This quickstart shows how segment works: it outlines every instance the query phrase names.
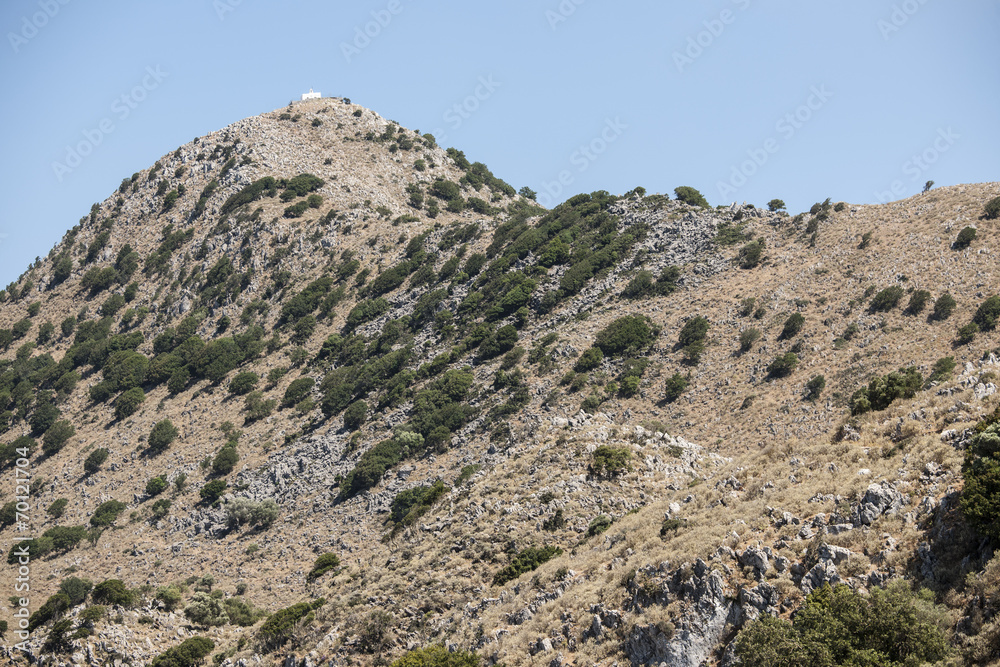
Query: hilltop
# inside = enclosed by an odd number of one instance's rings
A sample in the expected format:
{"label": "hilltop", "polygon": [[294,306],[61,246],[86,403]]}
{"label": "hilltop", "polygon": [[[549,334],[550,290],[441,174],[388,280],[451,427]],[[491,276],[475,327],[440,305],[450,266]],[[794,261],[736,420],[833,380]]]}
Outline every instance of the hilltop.
{"label": "hilltop", "polygon": [[[463,153],[341,98],[321,98],[249,118],[186,144],[127,179],[0,295],[0,451],[6,472],[0,485],[0,536],[9,563],[17,536],[37,538],[31,543],[31,655],[52,664],[176,664],[178,650],[215,656],[220,664],[388,664],[410,652],[443,645],[455,661],[474,651],[489,665],[733,664],[737,634],[761,616],[788,618],[827,582],[859,591],[929,589],[912,604],[946,636],[952,659],[975,665],[995,659],[997,583],[988,527],[968,524],[959,509],[965,453],[996,414],[999,343],[996,338],[997,222],[984,214],[1000,183],[942,187],[903,201],[871,207],[827,200],[795,216],[780,203],[710,207],[695,191],[580,194],[550,211]],[[3,638],[11,662],[27,664],[11,622]],[[30,473],[28,512],[17,509],[15,478]],[[13,592],[17,570],[8,566],[0,579]]]}

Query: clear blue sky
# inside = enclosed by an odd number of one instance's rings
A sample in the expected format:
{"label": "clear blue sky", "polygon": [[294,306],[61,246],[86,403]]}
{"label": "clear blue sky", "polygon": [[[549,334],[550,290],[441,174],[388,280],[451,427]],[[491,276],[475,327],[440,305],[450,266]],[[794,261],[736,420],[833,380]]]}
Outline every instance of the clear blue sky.
{"label": "clear blue sky", "polygon": [[[0,7],[3,159],[0,163],[0,287],[15,279],[36,256],[44,256],[63,233],[129,176],[185,142],[243,118],[278,108],[312,87],[328,96],[345,96],[413,129],[435,132],[443,145],[458,147],[516,187],[530,186],[551,206],[573,194],[601,189],[620,194],[640,185],[650,192],[671,193],[679,184],[697,187],[712,204],[747,201],[761,205],[778,196],[795,212],[827,197],[861,204],[910,196],[932,178],[939,185],[998,180],[1000,163],[1000,0],[847,0],[835,3],[747,0],[715,0],[695,3],[576,0],[480,2],[392,0],[268,2],[264,0],[175,0],[164,2],[57,0],[5,0]],[[76,161],[66,151],[82,143],[89,154]]]}

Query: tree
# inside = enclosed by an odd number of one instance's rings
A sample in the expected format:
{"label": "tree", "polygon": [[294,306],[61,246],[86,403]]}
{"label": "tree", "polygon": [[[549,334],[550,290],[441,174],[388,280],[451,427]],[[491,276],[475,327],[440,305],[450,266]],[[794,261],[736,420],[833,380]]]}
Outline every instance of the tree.
{"label": "tree", "polygon": [[213,472],[218,475],[228,475],[234,468],[239,459],[239,456],[234,445],[228,444],[221,448],[213,460],[212,464]]}
{"label": "tree", "polygon": [[780,199],[773,199],[767,204],[769,211],[774,212],[782,211],[786,209],[786,205],[784,201]]}
{"label": "tree", "polygon": [[90,592],[93,588],[93,583],[89,580],[72,576],[63,580],[60,584],[59,591],[68,597],[71,605],[75,606],[83,603]]}
{"label": "tree", "polygon": [[43,439],[43,452],[48,456],[52,456],[63,448],[69,439],[75,435],[75,428],[68,420],[60,420],[53,423],[44,434]]}
{"label": "tree", "polygon": [[533,190],[527,186],[523,186],[518,193],[521,197],[532,200],[537,200],[537,192]]}
{"label": "tree", "polygon": [[624,472],[630,469],[631,452],[625,448],[617,448],[603,445],[594,450],[593,457],[592,470],[597,476],[615,477]]}
{"label": "tree", "polygon": [[359,429],[365,422],[367,418],[368,406],[365,401],[359,400],[349,405],[345,411],[343,416],[344,422],[344,427],[348,430],[353,431]]}
{"label": "tree", "polygon": [[984,216],[988,219],[995,219],[1000,218],[1000,195],[990,200],[984,207]]}
{"label": "tree", "polygon": [[638,315],[621,317],[615,320],[596,335],[594,346],[600,349],[605,356],[628,356],[636,353],[647,347],[654,341],[655,334],[647,317]]}
{"label": "tree", "polygon": [[933,180],[928,180],[925,184],[923,188],[923,193],[926,193],[932,189],[935,183]]}
{"label": "tree", "polygon": [[335,553],[324,553],[317,558],[312,569],[307,575],[307,581],[314,581],[326,573],[340,567],[340,559]]}
{"label": "tree", "polygon": [[166,450],[173,441],[179,436],[179,431],[168,418],[155,424],[151,431],[147,441],[149,450],[156,455]]}
{"label": "tree", "polygon": [[213,641],[204,637],[196,636],[187,639],[179,645],[169,649],[154,658],[150,665],[152,667],[189,667],[200,665],[203,659],[211,653],[215,646]]}
{"label": "tree", "polygon": [[799,361],[797,355],[791,352],[778,356],[768,367],[767,372],[769,378],[781,378],[786,377],[792,373]]}
{"label": "tree", "polygon": [[122,420],[130,416],[136,412],[145,399],[145,394],[142,389],[138,387],[133,387],[122,394],[115,400],[115,416],[118,421]]}
{"label": "tree", "polygon": [[202,501],[208,504],[213,504],[224,494],[228,486],[226,480],[217,479],[209,482],[204,485],[199,492]]}
{"label": "tree", "polygon": [[804,326],[805,318],[799,313],[795,313],[788,317],[784,324],[783,329],[779,337],[782,340],[786,340],[792,338],[798,334]]}
{"label": "tree", "polygon": [[91,596],[92,601],[97,604],[116,605],[126,607],[130,607],[136,602],[136,594],[125,585],[123,581],[115,579],[110,579],[96,585],[93,590]]}
{"label": "tree", "polygon": [[824,375],[817,375],[808,381],[806,385],[806,389],[805,400],[814,401],[818,399],[826,385],[826,381]]}
{"label": "tree", "polygon": [[575,363],[574,368],[575,372],[588,372],[599,367],[603,361],[604,357],[603,353],[600,348],[592,347],[586,350]]}
{"label": "tree", "polygon": [[676,401],[686,390],[689,383],[686,377],[678,373],[676,373],[666,381],[664,395],[664,399],[669,403]]}
{"label": "tree", "polygon": [[739,250],[739,263],[741,268],[749,270],[754,268],[759,265],[762,260],[765,246],[762,239],[749,242]]}
{"label": "tree", "polygon": [[935,301],[933,311],[933,318],[936,320],[944,320],[951,316],[957,304],[954,298],[948,293],[942,295]]}
{"label": "tree", "polygon": [[166,479],[162,475],[150,479],[147,483],[145,489],[146,495],[154,497],[165,491],[168,486]]}
{"label": "tree", "polygon": [[106,448],[99,448],[92,451],[84,461],[84,469],[87,474],[92,474],[98,471],[103,463],[106,461],[109,455],[109,450]]}
{"label": "tree", "polygon": [[978,326],[980,331],[991,331],[996,328],[997,323],[1000,318],[1000,296],[995,295],[990,297],[982,303],[973,317],[973,322]]}
{"label": "tree", "polygon": [[709,210],[710,206],[702,194],[695,188],[688,186],[680,186],[674,190],[675,198],[691,206],[698,206]]}
{"label": "tree", "polygon": [[960,231],[952,247],[957,250],[968,248],[975,239],[977,234],[976,228],[969,226],[967,226]]}
{"label": "tree", "polygon": [[896,307],[899,302],[905,293],[903,288],[898,285],[893,285],[882,290],[875,295],[872,300],[869,307],[871,312],[886,312]]}
{"label": "tree", "polygon": [[91,525],[100,528],[111,526],[126,507],[125,503],[115,500],[110,500],[103,503],[96,508],[90,520]]}
{"label": "tree", "polygon": [[996,519],[1000,510],[1000,408],[991,417],[976,426],[976,433],[966,450],[962,471],[965,480],[960,505],[962,512],[969,524],[981,534],[994,540],[1000,539],[1000,523]]}
{"label": "tree", "polygon": [[235,376],[228,386],[229,393],[235,395],[245,395],[254,390],[259,382],[260,378],[258,374],[254,372],[241,372]]}

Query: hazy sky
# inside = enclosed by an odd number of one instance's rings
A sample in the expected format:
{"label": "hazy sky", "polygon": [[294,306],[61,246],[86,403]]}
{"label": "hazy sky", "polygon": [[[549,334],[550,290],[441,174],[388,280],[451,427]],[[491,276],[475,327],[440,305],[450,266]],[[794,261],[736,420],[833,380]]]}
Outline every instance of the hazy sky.
{"label": "hazy sky", "polygon": [[844,0],[834,3],[749,0],[690,2],[602,2],[591,0],[481,2],[193,0],[158,1],[6,0],[0,5],[3,159],[0,163],[0,287],[11,281],[122,181],[183,143],[243,118],[281,107],[312,87],[328,96],[344,96],[412,129],[436,133],[440,144],[460,148],[516,187],[530,186],[548,206],[577,193],[601,189],[620,194],[641,185],[651,192],[671,193],[679,185],[698,187],[712,204],[783,198],[794,213],[826,198],[869,204],[919,193],[927,179],[942,185],[1000,180],[1000,0]]}

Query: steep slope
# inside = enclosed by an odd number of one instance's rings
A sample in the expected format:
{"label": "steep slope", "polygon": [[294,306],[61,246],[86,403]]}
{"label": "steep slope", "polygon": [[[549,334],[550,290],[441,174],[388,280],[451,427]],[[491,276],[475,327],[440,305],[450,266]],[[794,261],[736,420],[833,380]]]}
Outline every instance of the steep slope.
{"label": "steep slope", "polygon": [[[996,403],[996,334],[986,331],[959,345],[957,331],[996,290],[994,222],[979,220],[986,202],[1000,193],[998,183],[944,188],[888,206],[823,205],[796,218],[743,205],[710,209],[637,190],[620,197],[593,192],[547,212],[463,154],[341,99],[322,99],[251,118],[189,143],[128,180],[0,296],[0,425],[7,469],[2,488],[5,554],[18,536],[33,536],[31,566],[32,654],[95,664],[119,655],[142,665],[194,635],[210,637],[220,661],[275,664],[291,653],[309,660],[380,664],[434,643],[508,664],[696,664],[716,658],[738,629],[762,613],[787,614],[824,581],[869,588],[905,575],[966,614],[965,576],[982,568],[989,555],[956,512],[963,444]],[[924,376],[886,409],[863,412],[856,391],[877,377],[909,366]],[[17,524],[15,477],[31,473],[26,530]],[[73,577],[108,583],[79,600],[49,597],[82,587]],[[960,228],[975,224],[979,233],[968,248],[952,249]],[[949,318],[927,316],[946,292],[956,301]],[[17,570],[6,568],[2,583],[13,591]],[[977,641],[967,627],[955,644]]]}

